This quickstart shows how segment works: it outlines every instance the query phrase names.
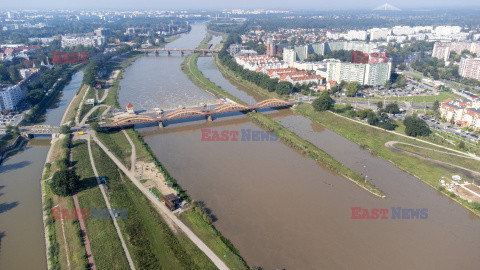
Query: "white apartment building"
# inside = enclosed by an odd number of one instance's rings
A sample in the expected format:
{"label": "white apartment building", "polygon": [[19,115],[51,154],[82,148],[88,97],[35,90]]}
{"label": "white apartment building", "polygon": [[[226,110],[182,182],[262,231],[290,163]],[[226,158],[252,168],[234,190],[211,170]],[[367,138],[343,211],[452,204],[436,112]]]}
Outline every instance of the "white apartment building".
{"label": "white apartment building", "polygon": [[403,35],[397,35],[399,36],[395,35],[397,36],[387,36],[387,42],[391,42],[402,43],[406,41],[407,40],[407,36]]}
{"label": "white apartment building", "polygon": [[390,35],[391,31],[390,29],[386,28],[373,28],[369,30],[370,34],[370,39],[371,41],[376,40],[386,40],[388,35]]}
{"label": "white apartment building", "polygon": [[2,85],[4,86],[0,86],[0,111],[7,109],[11,110],[15,110],[19,102],[23,100],[25,97],[24,93],[21,89],[21,87],[17,85]]}
{"label": "white apartment building", "polygon": [[62,36],[61,42],[61,46],[62,48],[69,47],[74,47],[78,45],[82,45],[86,47],[98,46],[102,46],[105,42],[105,38],[104,37],[96,36]]}
{"label": "white apartment building", "polygon": [[478,80],[480,81],[480,58],[475,58],[469,55],[467,56],[462,57],[459,66],[459,75],[463,77]]}
{"label": "white apartment building", "polygon": [[365,41],[367,38],[367,31],[359,30],[351,30],[347,32],[347,34],[343,37],[348,40],[360,40]]}
{"label": "white apartment building", "polygon": [[360,84],[365,85],[370,85],[375,86],[380,85],[384,85],[386,81],[390,79],[391,67],[391,62],[383,63],[344,63],[337,60],[329,60],[327,64],[326,80],[329,81],[342,82],[340,81],[352,82],[356,81]]}
{"label": "white apartment building", "polygon": [[446,36],[460,33],[462,29],[462,27],[458,26],[437,26],[433,32],[434,32],[434,34],[442,36]]}

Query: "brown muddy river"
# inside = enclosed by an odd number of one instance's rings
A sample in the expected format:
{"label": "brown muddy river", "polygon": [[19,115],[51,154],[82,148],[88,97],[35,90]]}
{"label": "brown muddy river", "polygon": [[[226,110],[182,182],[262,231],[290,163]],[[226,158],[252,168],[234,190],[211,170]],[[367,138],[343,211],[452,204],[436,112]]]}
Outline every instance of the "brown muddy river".
{"label": "brown muddy river", "polygon": [[[480,248],[480,219],[459,205],[418,180],[387,162],[372,156],[357,145],[321,126],[288,110],[270,115],[298,134],[316,145],[356,172],[365,175],[389,196],[385,199],[377,198],[346,179],[324,168],[278,141],[202,141],[202,129],[237,131],[242,135],[242,130],[262,131],[245,116],[221,118],[211,123],[200,121],[171,125],[162,130],[154,127],[139,130],[156,155],[194,200],[202,201],[215,217],[214,225],[240,250],[240,254],[250,266],[259,266],[268,269],[477,269],[480,262],[478,255]],[[428,219],[391,219],[391,212],[388,219],[368,220],[352,219],[352,207],[379,208],[428,209]],[[212,58],[200,58],[199,68],[214,82],[244,100],[257,99],[254,94],[235,92],[245,90],[229,84],[215,69]],[[140,69],[144,68],[134,63],[131,68]]]}

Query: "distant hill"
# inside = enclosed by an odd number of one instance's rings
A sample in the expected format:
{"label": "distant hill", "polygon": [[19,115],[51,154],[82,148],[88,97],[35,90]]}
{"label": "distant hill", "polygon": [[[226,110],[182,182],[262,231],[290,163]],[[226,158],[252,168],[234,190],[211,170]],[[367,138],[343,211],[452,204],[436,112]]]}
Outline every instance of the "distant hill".
{"label": "distant hill", "polygon": [[400,11],[400,9],[390,4],[386,3],[372,10],[377,10],[394,11]]}

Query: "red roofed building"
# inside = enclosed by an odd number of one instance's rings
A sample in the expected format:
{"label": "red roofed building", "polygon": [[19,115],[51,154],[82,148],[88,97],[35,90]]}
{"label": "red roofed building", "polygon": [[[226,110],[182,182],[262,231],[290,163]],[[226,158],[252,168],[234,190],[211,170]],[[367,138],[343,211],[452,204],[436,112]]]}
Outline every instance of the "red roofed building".
{"label": "red roofed building", "polygon": [[130,113],[134,113],[134,108],[132,104],[131,103],[127,103],[126,108],[127,112]]}

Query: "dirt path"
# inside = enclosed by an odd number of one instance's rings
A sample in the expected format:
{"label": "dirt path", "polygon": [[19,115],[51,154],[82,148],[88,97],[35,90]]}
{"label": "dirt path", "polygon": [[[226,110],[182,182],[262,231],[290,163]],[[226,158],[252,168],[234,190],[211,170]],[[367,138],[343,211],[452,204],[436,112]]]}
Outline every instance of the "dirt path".
{"label": "dirt path", "polygon": [[[87,233],[85,224],[84,219],[80,218],[78,220],[80,225],[82,238],[85,248],[90,269],[95,270],[96,268],[90,244]],[[75,194],[72,196],[74,201],[75,209],[79,210],[81,209],[79,203],[78,197],[76,191]],[[72,153],[71,146],[72,148],[73,139],[70,145],[69,151],[70,171],[73,167],[72,158]]]}
{"label": "dirt path", "polygon": [[[99,175],[96,168],[91,148],[91,143],[90,136],[88,136],[88,148],[89,156],[92,168],[94,172],[97,182],[99,188],[105,201],[106,205],[108,209],[112,209],[107,196],[104,189],[103,188],[100,181]],[[115,216],[114,215],[112,211],[109,211],[111,217],[113,222],[119,238],[121,242],[124,252],[129,263],[130,269],[135,270],[135,268],[134,264],[127,247],[122,234],[121,233],[120,229]]]}
{"label": "dirt path", "polygon": [[468,174],[472,175],[476,175],[480,180],[480,172],[469,169],[458,165],[447,162],[442,161],[431,158],[415,153],[409,151],[395,146],[395,144],[402,144],[420,148],[428,150],[460,157],[464,158],[468,158],[476,160],[475,158],[469,157],[464,155],[460,155],[452,153],[437,150],[424,147],[422,147],[407,143],[395,141],[390,141],[385,143],[385,146],[392,150],[402,152],[421,159],[433,162],[438,164],[447,165],[461,170],[468,175]]}
{"label": "dirt path", "polygon": [[136,155],[136,148],[128,134],[125,130],[122,130],[122,131],[126,137],[130,144],[132,149],[131,158],[131,172],[134,173],[135,173]]}
{"label": "dirt path", "polygon": [[64,220],[62,219],[60,219],[61,223],[63,237],[65,249],[66,258],[68,269],[71,269],[71,267],[70,263],[68,247],[66,239],[65,229],[64,224]]}
{"label": "dirt path", "polygon": [[137,187],[150,201],[167,223],[167,224],[173,222],[181,230],[182,230],[189,239],[215,264],[218,269],[223,270],[229,269],[226,265],[204,242],[187,226],[164,205],[151,193],[136,179],[134,174],[123,165],[121,161],[116,158],[102,142],[100,142],[94,133],[90,132],[92,138],[99,146],[110,158]]}

